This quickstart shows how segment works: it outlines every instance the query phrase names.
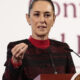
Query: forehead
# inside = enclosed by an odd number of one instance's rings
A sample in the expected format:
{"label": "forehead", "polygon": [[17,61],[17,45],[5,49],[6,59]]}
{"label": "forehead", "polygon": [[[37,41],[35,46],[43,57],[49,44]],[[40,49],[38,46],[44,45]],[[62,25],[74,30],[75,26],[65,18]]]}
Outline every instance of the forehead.
{"label": "forehead", "polygon": [[47,1],[36,1],[33,6],[32,11],[38,11],[47,12],[45,11],[49,12],[53,12],[51,4]]}

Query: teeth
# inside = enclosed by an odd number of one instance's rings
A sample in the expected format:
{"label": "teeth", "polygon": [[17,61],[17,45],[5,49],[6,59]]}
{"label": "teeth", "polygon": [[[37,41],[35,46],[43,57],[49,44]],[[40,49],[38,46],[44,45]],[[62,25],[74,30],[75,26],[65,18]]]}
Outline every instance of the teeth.
{"label": "teeth", "polygon": [[41,27],[39,28],[43,28],[45,27]]}
{"label": "teeth", "polygon": [[39,28],[47,28],[44,26],[39,26]]}

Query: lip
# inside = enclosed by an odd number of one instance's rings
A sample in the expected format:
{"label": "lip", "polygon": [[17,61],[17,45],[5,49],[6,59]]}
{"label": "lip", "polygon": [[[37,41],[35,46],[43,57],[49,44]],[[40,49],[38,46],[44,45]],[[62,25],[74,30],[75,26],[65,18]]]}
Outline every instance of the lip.
{"label": "lip", "polygon": [[38,28],[48,28],[45,26],[38,26]]}

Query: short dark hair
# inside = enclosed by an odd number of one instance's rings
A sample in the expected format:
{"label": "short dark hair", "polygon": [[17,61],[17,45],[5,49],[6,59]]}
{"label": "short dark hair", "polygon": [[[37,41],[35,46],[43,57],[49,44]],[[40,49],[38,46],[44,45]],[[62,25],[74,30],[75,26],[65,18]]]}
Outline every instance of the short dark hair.
{"label": "short dark hair", "polygon": [[28,13],[30,17],[30,12],[33,7],[34,3],[38,1],[48,1],[51,5],[54,13],[53,13],[55,16],[55,10],[54,5],[52,1],[53,0],[30,0],[29,8]]}

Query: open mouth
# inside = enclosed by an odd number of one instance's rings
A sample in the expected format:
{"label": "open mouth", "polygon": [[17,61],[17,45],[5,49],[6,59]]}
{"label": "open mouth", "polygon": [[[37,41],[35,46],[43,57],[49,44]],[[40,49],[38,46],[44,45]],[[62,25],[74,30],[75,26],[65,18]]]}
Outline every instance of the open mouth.
{"label": "open mouth", "polygon": [[44,28],[48,28],[45,26],[38,26],[38,28],[43,29]]}

